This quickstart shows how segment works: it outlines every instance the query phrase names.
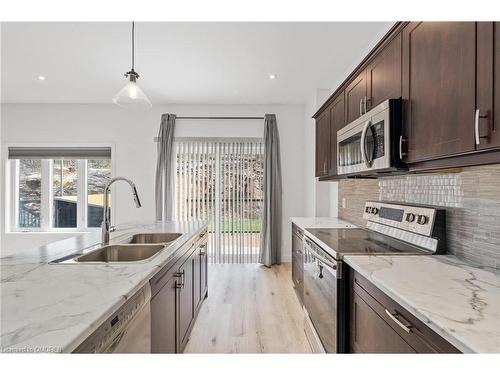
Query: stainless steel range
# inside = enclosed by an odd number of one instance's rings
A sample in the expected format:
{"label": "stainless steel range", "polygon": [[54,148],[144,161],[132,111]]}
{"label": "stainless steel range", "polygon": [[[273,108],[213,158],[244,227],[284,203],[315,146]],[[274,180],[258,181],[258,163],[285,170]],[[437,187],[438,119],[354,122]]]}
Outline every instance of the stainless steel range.
{"label": "stainless steel range", "polygon": [[341,261],[345,255],[428,255],[444,253],[446,248],[445,225],[445,210],[432,207],[405,205],[401,204],[369,201],[365,205],[363,216],[367,221],[366,228],[348,228],[306,229],[304,245],[304,294],[305,330],[314,351],[322,353],[345,353],[347,349],[347,318],[348,308],[347,295],[348,267]]}

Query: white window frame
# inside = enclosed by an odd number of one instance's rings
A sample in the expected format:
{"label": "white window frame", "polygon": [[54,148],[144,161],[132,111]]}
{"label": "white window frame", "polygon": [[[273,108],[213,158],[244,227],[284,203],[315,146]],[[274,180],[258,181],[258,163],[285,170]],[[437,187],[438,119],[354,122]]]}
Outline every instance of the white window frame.
{"label": "white window frame", "polygon": [[[100,227],[87,227],[88,188],[87,183],[87,160],[92,160],[92,158],[86,159],[66,159],[69,160],[77,160],[77,226],[73,228],[56,228],[52,227],[53,215],[51,208],[53,204],[53,159],[41,159],[41,193],[40,228],[21,228],[18,226],[19,182],[19,160],[13,159],[8,159],[8,152],[6,151],[3,156],[5,168],[5,206],[6,210],[5,215],[5,227],[8,232],[15,233],[63,233],[86,232],[99,231]],[[110,162],[111,174],[111,178],[113,178],[115,169],[114,160],[115,148],[113,144],[51,144],[21,144],[18,143],[5,145],[5,151],[10,147],[107,147],[111,148],[111,158]],[[115,195],[112,188],[111,193],[111,212],[112,218],[115,214],[114,205]]]}

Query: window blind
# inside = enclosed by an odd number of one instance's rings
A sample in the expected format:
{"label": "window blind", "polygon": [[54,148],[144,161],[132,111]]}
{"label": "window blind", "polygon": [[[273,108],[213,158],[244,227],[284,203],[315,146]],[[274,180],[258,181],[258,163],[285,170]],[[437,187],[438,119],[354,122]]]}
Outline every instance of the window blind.
{"label": "window blind", "polygon": [[258,261],[258,253],[260,242],[262,202],[263,196],[263,155],[264,147],[261,139],[196,139],[175,139],[177,169],[176,180],[175,218],[179,220],[209,220],[208,254],[210,263],[254,263]]}
{"label": "window blind", "polygon": [[8,147],[8,158],[11,159],[88,159],[111,159],[111,147]]}

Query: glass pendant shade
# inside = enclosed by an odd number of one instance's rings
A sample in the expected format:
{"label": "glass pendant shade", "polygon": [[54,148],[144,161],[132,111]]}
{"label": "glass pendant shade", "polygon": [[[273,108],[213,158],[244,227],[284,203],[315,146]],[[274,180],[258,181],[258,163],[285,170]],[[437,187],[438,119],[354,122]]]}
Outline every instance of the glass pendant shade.
{"label": "glass pendant shade", "polygon": [[127,73],[128,81],[126,85],[114,96],[113,101],[117,105],[128,109],[139,110],[145,110],[149,109],[153,106],[150,101],[141,89],[136,82],[137,75],[132,73]]}

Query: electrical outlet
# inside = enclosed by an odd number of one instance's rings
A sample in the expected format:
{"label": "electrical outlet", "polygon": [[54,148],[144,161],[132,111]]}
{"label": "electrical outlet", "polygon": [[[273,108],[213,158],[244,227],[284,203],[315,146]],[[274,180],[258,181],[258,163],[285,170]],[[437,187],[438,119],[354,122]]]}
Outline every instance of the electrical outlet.
{"label": "electrical outlet", "polygon": [[347,200],[344,196],[341,201],[342,208],[345,208],[343,209],[347,208]]}

